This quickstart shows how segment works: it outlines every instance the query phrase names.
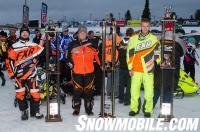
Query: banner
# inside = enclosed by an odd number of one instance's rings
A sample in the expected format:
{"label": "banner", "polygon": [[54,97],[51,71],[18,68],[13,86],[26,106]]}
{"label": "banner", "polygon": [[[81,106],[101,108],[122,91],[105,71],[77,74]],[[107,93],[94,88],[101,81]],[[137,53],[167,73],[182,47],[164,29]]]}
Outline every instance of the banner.
{"label": "banner", "polygon": [[126,23],[126,21],[124,20],[116,20],[116,25],[120,27],[125,27]]}
{"label": "banner", "polygon": [[23,25],[24,23],[27,27],[28,26],[29,20],[29,7],[27,5],[23,5]]}
{"label": "banner", "polygon": [[127,22],[127,26],[130,27],[140,27],[141,25],[141,21],[139,20],[128,20]]}
{"label": "banner", "polygon": [[182,25],[182,26],[186,26],[190,27],[188,26],[192,27],[196,27],[200,25],[200,21],[198,20],[194,20],[184,19]]}
{"label": "banner", "polygon": [[41,14],[41,28],[45,28],[47,21],[47,10],[48,6],[44,3],[42,3]]}

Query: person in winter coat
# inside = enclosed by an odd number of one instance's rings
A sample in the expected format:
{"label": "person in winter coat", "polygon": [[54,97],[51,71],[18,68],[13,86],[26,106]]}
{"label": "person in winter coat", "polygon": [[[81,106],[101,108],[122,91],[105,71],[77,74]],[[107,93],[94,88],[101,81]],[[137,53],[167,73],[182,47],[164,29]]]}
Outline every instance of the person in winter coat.
{"label": "person in winter coat", "polygon": [[39,119],[43,118],[43,114],[40,113],[39,102],[40,104],[40,94],[38,86],[37,88],[36,77],[36,69],[38,61],[38,58],[43,49],[39,44],[33,43],[29,41],[30,32],[28,28],[29,27],[23,26],[20,30],[20,36],[19,41],[13,44],[8,50],[8,57],[6,61],[6,64],[10,78],[13,79],[15,87],[16,93],[16,98],[18,102],[20,111],[21,111],[21,120],[28,120],[29,115],[28,108],[28,100],[30,100],[30,116]]}
{"label": "person in winter coat", "polygon": [[[177,68],[173,70],[171,69],[165,69],[162,71],[161,71],[160,64],[155,64],[154,77],[154,92],[153,103],[153,107],[155,107],[159,98],[161,93],[161,89],[162,85],[163,85],[163,103],[171,103],[173,98],[173,91],[177,89],[178,88],[178,84],[180,73],[180,67],[181,57],[185,54],[186,50],[182,40],[176,36],[175,39],[175,68]],[[166,43],[170,42],[171,38],[167,36],[166,35],[166,40],[165,38],[164,43]],[[162,83],[161,76],[161,72],[164,72],[163,73],[163,84]],[[172,76],[174,76],[174,80],[172,80]],[[172,89],[172,85],[174,85],[174,89]]]}
{"label": "person in winter coat", "polygon": [[9,37],[7,39],[7,48],[11,47],[12,45],[13,44],[17,42],[19,40],[16,34],[16,30],[15,29],[11,29],[9,33]]}
{"label": "person in winter coat", "polygon": [[[102,81],[100,81],[102,78],[102,71],[97,62],[95,61],[94,60],[94,64],[95,70],[94,68],[95,78],[94,83],[95,89],[94,94],[96,95],[100,95],[102,87]],[[100,52],[98,51],[102,49],[100,49],[99,50],[101,42],[101,38],[99,36],[95,36],[94,31],[90,30],[88,33],[88,40],[91,41],[92,45],[97,51],[99,54]]]}
{"label": "person in winter coat", "polygon": [[[66,59],[66,53],[68,49],[71,42],[72,42],[72,38],[73,37],[69,36],[69,30],[67,26],[64,26],[62,29],[62,33],[60,34],[58,39],[60,46],[60,61],[61,77],[61,83],[65,78],[68,81],[72,80],[71,79],[71,72],[70,68],[67,64]],[[52,44],[52,48],[53,52],[57,52],[55,51],[56,47],[56,38],[54,38]]]}
{"label": "person in winter coat", "polygon": [[78,40],[75,40],[71,42],[67,55],[68,60],[72,65],[73,66],[72,71],[73,69],[72,75],[72,79],[74,87],[72,105],[74,110],[73,115],[79,115],[81,104],[81,97],[85,98],[84,99],[85,112],[89,115],[93,115],[92,109],[94,104],[93,98],[94,90],[93,92],[94,74],[94,59],[96,60],[99,65],[100,65],[100,61],[98,57],[98,54],[95,48],[93,48],[91,42],[86,38],[87,34],[87,28],[81,25],[78,29]]}
{"label": "person in winter coat", "polygon": [[195,81],[195,64],[199,65],[199,63],[196,58],[197,53],[195,48],[195,44],[190,44],[190,41],[186,46],[186,55],[185,53],[183,61],[184,67],[184,71],[188,74],[189,74],[191,78]]}
{"label": "person in winter coat", "polygon": [[7,59],[7,55],[6,51],[7,53],[7,48],[6,43],[7,33],[3,31],[1,32],[0,33],[0,62],[1,60],[0,64],[1,62],[0,69],[0,78],[2,79],[2,83],[1,86],[4,86],[6,82],[6,81],[3,71],[2,73],[3,66],[5,62],[6,57]]}
{"label": "person in winter coat", "polygon": [[[120,83],[119,84],[119,103],[124,103],[124,105],[129,105],[130,103],[130,84],[131,82],[129,73],[128,68],[128,66],[126,62],[126,54],[127,48],[129,41],[130,37],[132,36],[134,32],[132,28],[128,28],[126,31],[126,35],[122,41],[120,43],[118,48],[119,54],[119,64],[120,62],[119,69],[120,67],[119,72],[119,76],[120,74],[119,79]],[[126,86],[126,91],[125,89]]]}
{"label": "person in winter coat", "polygon": [[42,35],[41,34],[39,29],[35,29],[35,37],[33,39],[33,43],[40,44]]}

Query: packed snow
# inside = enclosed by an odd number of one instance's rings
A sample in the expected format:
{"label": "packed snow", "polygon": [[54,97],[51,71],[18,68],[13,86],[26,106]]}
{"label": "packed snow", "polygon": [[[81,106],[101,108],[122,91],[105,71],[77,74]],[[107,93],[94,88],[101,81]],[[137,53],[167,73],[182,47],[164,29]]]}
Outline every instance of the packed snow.
{"label": "packed snow", "polygon": [[[34,118],[28,117],[30,118],[26,121],[21,121],[21,114],[17,106],[15,109],[14,104],[15,90],[13,85],[12,80],[9,79],[6,71],[5,70],[6,81],[7,79],[6,84],[4,87],[0,86],[0,132],[69,132],[77,132],[76,128],[75,130],[75,125],[78,125],[78,120],[77,122],[78,117],[72,115],[73,110],[72,107],[72,102],[71,104],[72,97],[68,95],[66,99],[66,104],[61,104],[61,116],[63,120],[62,122],[55,122],[47,123],[44,118],[40,120]],[[200,114],[200,104],[199,106],[200,96],[197,94],[193,94],[191,95],[187,95],[182,99],[174,99],[174,116],[178,118],[184,117],[187,118],[199,118]],[[117,98],[116,100],[116,117],[129,117],[128,114],[130,110],[129,106],[124,106],[123,104],[119,104]],[[98,118],[98,115],[100,111],[100,96],[95,96],[94,109],[94,116],[91,116]],[[153,118],[157,118],[159,113],[159,101],[157,105],[155,108],[152,116]],[[199,67],[196,66],[196,82],[200,84],[200,71]],[[41,111],[46,117],[46,104],[44,101],[41,106]],[[82,105],[80,115],[81,115],[85,114],[83,102],[82,100]],[[137,118],[143,118],[143,114],[141,110],[139,114],[135,117]],[[200,51],[198,48],[197,53],[200,53]],[[198,132],[199,130],[200,132],[200,126],[199,128]],[[200,58],[199,61],[200,63]]]}

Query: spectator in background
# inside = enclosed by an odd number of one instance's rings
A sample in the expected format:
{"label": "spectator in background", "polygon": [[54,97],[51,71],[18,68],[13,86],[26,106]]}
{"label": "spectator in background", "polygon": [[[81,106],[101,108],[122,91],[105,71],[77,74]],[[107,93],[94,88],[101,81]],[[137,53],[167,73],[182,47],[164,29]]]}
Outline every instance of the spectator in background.
{"label": "spectator in background", "polygon": [[42,36],[39,29],[35,29],[35,37],[33,38],[33,42],[37,44],[40,44],[41,38]]}
{"label": "spectator in background", "polygon": [[[70,68],[67,64],[66,59],[66,53],[70,44],[72,41],[73,40],[71,36],[69,36],[69,30],[67,26],[65,26],[62,28],[62,32],[59,36],[60,52],[61,52],[60,61],[61,77],[61,82],[64,81],[65,78],[68,82],[69,81],[71,80],[71,72]],[[52,44],[52,48],[55,52],[56,46],[56,42],[57,44],[55,37]]]}
{"label": "spectator in background", "polygon": [[[102,82],[103,81],[99,81],[102,79],[102,71],[96,61],[95,59],[94,61],[94,68],[95,78],[94,82],[95,88],[94,94],[96,95],[100,95],[101,92]],[[99,53],[99,43],[101,38],[99,36],[95,36],[94,33],[94,31],[91,31],[91,29],[88,33],[88,39],[92,44],[92,45]]]}
{"label": "spectator in background", "polygon": [[7,52],[6,41],[7,37],[7,33],[3,31],[1,31],[0,34],[0,62],[1,60],[0,64],[1,62],[0,69],[0,78],[2,79],[2,83],[1,86],[4,86],[6,81],[5,78],[4,73],[2,71],[2,67],[3,69],[4,62],[7,57],[7,53],[5,52]]}
{"label": "spectator in background", "polygon": [[[116,58],[115,62],[116,60],[115,78],[114,76],[116,84],[115,86],[117,86],[114,89],[115,97],[117,98],[119,95],[119,62],[118,58],[119,56],[119,52],[117,48],[117,46],[119,46],[120,41],[121,43],[121,39],[118,33],[116,31]],[[106,45],[105,58],[105,62],[107,66],[107,67],[111,67],[112,55],[112,33],[113,29],[111,26],[110,31],[110,32],[106,39]],[[106,88],[107,92],[107,95],[111,95],[111,71],[108,71],[107,74],[107,84]]]}
{"label": "spectator in background", "polygon": [[195,49],[195,44],[191,44],[189,41],[188,44],[186,46],[186,55],[185,53],[183,62],[184,66],[184,71],[188,74],[189,74],[191,78],[195,81],[195,64],[199,65],[199,63],[196,58],[197,53]]}
{"label": "spectator in background", "polygon": [[9,35],[9,37],[7,39],[7,47],[10,48],[8,47],[13,46],[11,45],[15,43],[19,40],[16,34],[16,29],[11,29]]}
{"label": "spectator in background", "polygon": [[[130,103],[130,84],[131,82],[129,73],[128,68],[126,61],[126,54],[127,48],[129,41],[130,37],[132,36],[134,32],[132,28],[128,28],[126,31],[126,35],[122,41],[120,43],[118,48],[119,54],[119,63],[120,61],[119,69],[120,67],[119,72],[119,83],[120,81],[119,86],[119,103],[124,103],[124,105],[129,105]],[[125,89],[126,86],[126,91]]]}
{"label": "spectator in background", "polygon": [[[159,98],[161,93],[162,81],[161,79],[163,75],[163,103],[171,103],[173,98],[173,91],[175,91],[178,87],[178,83],[180,76],[181,58],[185,53],[185,45],[184,45],[182,40],[176,36],[175,39],[175,68],[177,69],[163,69],[163,71],[161,71],[160,65],[162,66],[162,64],[158,64],[155,61],[154,79],[154,92],[153,103],[153,107],[154,109]],[[166,35],[165,38],[164,42],[165,44],[169,43],[170,45],[170,40],[171,40],[170,36]],[[174,76],[174,80],[172,80],[172,76]],[[174,89],[172,89],[172,87],[174,84]]]}

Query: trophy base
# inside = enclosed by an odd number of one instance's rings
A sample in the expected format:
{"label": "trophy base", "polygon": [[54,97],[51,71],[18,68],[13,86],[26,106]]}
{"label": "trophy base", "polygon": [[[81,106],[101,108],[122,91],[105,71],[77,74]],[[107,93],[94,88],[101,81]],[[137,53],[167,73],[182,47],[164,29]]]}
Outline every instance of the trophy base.
{"label": "trophy base", "polygon": [[163,115],[161,114],[157,117],[160,118],[164,118],[164,121],[162,122],[170,122],[172,118],[173,120],[174,116],[172,115]]}
{"label": "trophy base", "polygon": [[62,119],[60,115],[48,115],[50,116],[46,116],[45,119],[46,122],[62,122]]}
{"label": "trophy base", "polygon": [[104,117],[100,112],[99,117],[102,118],[108,118],[108,117],[112,118],[116,118],[116,116],[111,114],[112,113],[108,113],[104,112]]}

